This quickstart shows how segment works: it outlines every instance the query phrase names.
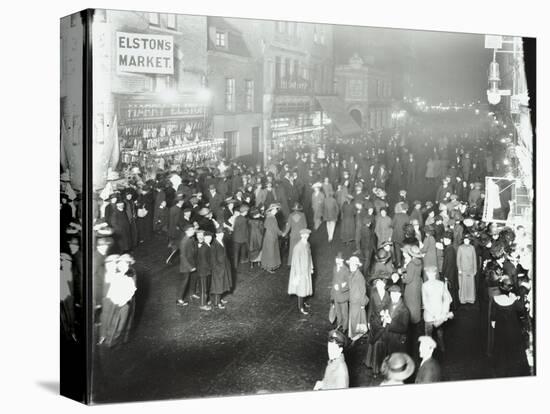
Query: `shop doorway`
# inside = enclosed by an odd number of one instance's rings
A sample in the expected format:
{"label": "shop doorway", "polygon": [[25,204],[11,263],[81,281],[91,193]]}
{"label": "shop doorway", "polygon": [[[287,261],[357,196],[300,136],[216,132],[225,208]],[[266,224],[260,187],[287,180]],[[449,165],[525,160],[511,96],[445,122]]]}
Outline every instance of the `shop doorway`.
{"label": "shop doorway", "polygon": [[228,160],[230,160],[236,157],[237,153],[238,131],[226,131],[225,133],[224,131],[225,145],[225,155]]}
{"label": "shop doorway", "polygon": [[362,127],[362,116],[361,112],[357,109],[353,109],[350,111],[350,115],[355,122],[356,122],[359,127]]}
{"label": "shop doorway", "polygon": [[251,131],[252,147],[252,154],[256,162],[258,161],[260,150],[260,132],[259,127],[253,127]]}

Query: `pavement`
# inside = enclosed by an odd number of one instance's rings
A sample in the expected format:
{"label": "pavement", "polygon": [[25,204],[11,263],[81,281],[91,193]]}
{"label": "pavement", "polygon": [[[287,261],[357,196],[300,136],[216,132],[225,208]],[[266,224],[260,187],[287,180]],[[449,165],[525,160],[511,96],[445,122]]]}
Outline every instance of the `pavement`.
{"label": "pavement", "polygon": [[[201,311],[197,300],[183,309],[174,304],[180,289],[177,263],[166,265],[167,249],[165,239],[158,236],[149,244],[140,246],[135,252],[137,273],[136,314],[129,342],[116,348],[96,347],[93,388],[93,398],[96,403],[253,394],[311,390],[317,380],[322,379],[327,360],[326,337],[331,325],[328,320],[333,261],[337,250],[350,255],[351,247],[341,245],[337,226],[333,243],[328,243],[324,223],[310,238],[315,270],[310,315],[303,315],[298,310],[296,297],[287,295],[288,269],[285,263],[274,275],[242,263],[235,279],[234,290],[227,298],[226,310]],[[454,322],[449,323],[446,334],[447,352],[438,356],[442,366],[443,380],[491,378],[487,359],[483,354],[479,309],[475,304],[458,309]],[[345,354],[350,373],[350,387],[377,386],[380,380],[373,378],[362,362],[366,352],[366,342],[360,338]]]}

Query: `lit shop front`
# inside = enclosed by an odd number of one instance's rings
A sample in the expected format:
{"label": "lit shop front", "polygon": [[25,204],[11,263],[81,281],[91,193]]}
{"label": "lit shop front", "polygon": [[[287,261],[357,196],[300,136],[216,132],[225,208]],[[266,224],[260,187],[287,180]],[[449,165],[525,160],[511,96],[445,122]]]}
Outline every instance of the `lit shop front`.
{"label": "lit shop front", "polygon": [[216,161],[223,152],[224,139],[208,139],[210,128],[210,123],[207,114],[207,106],[193,101],[194,97],[182,95],[174,99],[169,103],[160,101],[154,97],[141,95],[120,95],[115,98],[118,121],[118,130],[121,152],[121,161],[126,164],[138,164],[145,167],[157,167],[163,169],[169,165],[185,163],[189,166],[195,166],[203,163],[208,160]]}
{"label": "lit shop front", "polygon": [[300,97],[295,97],[281,96],[276,98],[270,123],[271,133],[271,154],[281,154],[306,145],[315,145],[322,141],[325,127],[329,121],[322,119],[322,114],[314,105],[311,97],[306,96]]}

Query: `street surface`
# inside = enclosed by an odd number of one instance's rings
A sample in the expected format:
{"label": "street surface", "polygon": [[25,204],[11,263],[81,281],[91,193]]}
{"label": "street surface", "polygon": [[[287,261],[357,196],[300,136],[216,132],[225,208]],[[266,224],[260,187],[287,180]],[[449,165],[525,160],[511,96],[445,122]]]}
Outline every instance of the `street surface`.
{"label": "street surface", "polygon": [[[166,266],[167,248],[163,238],[157,237],[149,244],[138,248],[135,253],[138,278],[134,324],[130,342],[114,349],[99,347],[93,391],[95,401],[121,401],[233,395],[311,390],[317,380],[322,378],[327,361],[326,336],[331,327],[328,318],[333,261],[337,250],[350,256],[351,248],[340,244],[338,225],[333,243],[328,243],[324,223],[310,238],[315,270],[310,315],[305,316],[298,311],[296,297],[287,296],[288,270],[283,252],[283,266],[273,274],[242,264],[237,275],[233,293],[227,296],[229,302],[224,310],[200,311],[196,300],[184,309],[175,305],[180,286],[177,262]],[[436,354],[442,365],[443,381],[492,378],[488,361],[484,354],[478,304],[461,307],[447,327],[445,355]],[[381,379],[372,377],[362,362],[366,353],[366,341],[362,338],[345,352],[350,374],[350,387],[377,385]],[[411,196],[427,200],[429,187],[420,181]]]}

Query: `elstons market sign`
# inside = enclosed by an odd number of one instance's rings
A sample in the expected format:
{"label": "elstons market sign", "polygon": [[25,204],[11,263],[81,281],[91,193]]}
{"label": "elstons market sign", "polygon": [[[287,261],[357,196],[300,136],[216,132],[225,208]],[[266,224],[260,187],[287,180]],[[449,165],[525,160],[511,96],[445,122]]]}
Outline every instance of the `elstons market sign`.
{"label": "elstons market sign", "polygon": [[159,35],[116,32],[116,66],[118,72],[135,73],[170,74],[174,74],[174,50],[173,37],[169,35]]}

